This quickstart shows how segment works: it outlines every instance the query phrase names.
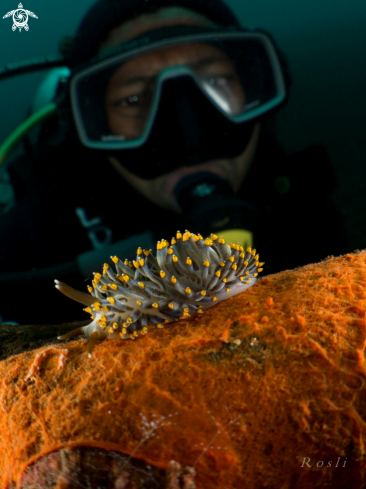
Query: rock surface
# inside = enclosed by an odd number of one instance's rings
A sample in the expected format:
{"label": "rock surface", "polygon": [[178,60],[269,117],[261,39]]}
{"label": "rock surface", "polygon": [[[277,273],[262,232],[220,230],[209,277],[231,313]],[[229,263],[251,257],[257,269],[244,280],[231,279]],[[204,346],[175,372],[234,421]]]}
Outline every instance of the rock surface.
{"label": "rock surface", "polygon": [[[164,330],[151,329],[147,335],[134,341],[108,340],[97,344],[90,359],[87,355],[85,339],[50,345],[0,361],[0,487],[25,489],[48,487],[62,488],[87,487],[86,474],[98,488],[154,488],[156,480],[160,487],[196,489],[329,488],[360,488],[365,484],[366,378],[365,360],[366,332],[366,252],[359,252],[263,278],[252,288],[188,320],[166,325]],[[177,467],[191,467],[171,475],[175,460]]]}

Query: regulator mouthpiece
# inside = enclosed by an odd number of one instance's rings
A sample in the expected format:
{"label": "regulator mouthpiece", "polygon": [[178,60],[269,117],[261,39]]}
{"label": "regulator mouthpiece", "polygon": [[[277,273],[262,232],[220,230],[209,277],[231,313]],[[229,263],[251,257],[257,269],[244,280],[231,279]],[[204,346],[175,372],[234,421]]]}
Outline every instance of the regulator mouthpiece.
{"label": "regulator mouthpiece", "polygon": [[182,178],[175,187],[174,194],[182,210],[184,224],[190,229],[199,229],[201,233],[216,233],[221,230],[230,229],[245,229],[253,232],[257,218],[257,212],[252,206],[239,198],[235,195],[229,182],[210,172],[200,172]]}

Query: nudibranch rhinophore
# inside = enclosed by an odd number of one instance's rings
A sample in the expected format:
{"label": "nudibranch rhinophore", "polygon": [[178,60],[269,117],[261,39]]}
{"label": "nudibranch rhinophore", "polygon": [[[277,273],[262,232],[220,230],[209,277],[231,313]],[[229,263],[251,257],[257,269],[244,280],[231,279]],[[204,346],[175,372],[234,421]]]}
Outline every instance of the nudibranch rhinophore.
{"label": "nudibranch rhinophore", "polygon": [[165,240],[158,241],[156,257],[148,250],[137,249],[136,260],[123,262],[116,256],[111,257],[116,269],[116,274],[106,262],[103,268],[103,273],[94,273],[94,279],[88,289],[90,295],[76,290],[56,280],[56,288],[70,298],[87,306],[84,310],[91,314],[91,323],[57,338],[62,340],[83,334],[89,339],[88,348],[89,357],[96,341],[110,338],[135,339],[139,333],[146,334],[149,324],[162,329],[164,323],[187,318],[193,313],[200,313],[219,302],[245,290],[254,284],[264,262],[260,263],[256,250],[248,247],[245,252],[243,247],[236,243],[226,244],[224,239],[213,234],[204,240],[201,235],[192,234],[187,230],[183,234],[178,231],[170,243]]}

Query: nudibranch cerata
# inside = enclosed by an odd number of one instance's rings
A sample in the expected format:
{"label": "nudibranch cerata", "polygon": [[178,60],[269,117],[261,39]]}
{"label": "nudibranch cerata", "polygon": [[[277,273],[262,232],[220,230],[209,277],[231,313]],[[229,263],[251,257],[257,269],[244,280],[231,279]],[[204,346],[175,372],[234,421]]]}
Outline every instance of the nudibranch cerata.
{"label": "nudibranch cerata", "polygon": [[115,263],[116,274],[106,262],[103,268],[103,273],[94,273],[94,279],[88,289],[90,295],[76,290],[56,280],[56,288],[70,298],[87,306],[84,310],[91,314],[91,323],[57,338],[64,339],[83,334],[89,339],[88,348],[89,357],[96,341],[111,338],[134,339],[140,334],[145,335],[150,325],[162,328],[164,323],[187,318],[193,313],[203,313],[205,309],[250,287],[254,284],[264,262],[260,263],[256,250],[249,247],[245,251],[243,247],[236,243],[226,244],[224,239],[213,234],[204,240],[202,236],[186,232],[182,234],[178,231],[170,243],[165,240],[158,241],[156,257],[148,250],[137,249],[136,260],[122,262],[116,255],[110,258]]}

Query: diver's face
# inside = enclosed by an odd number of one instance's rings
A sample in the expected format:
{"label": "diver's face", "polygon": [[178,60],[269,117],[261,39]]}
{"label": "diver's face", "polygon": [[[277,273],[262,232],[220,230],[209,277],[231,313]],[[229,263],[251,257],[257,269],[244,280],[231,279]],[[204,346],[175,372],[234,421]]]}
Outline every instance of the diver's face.
{"label": "diver's face", "polygon": [[[114,134],[122,134],[129,140],[139,134],[146,118],[154,77],[163,69],[178,65],[197,65],[210,57],[217,60],[205,69],[216,70],[220,65],[227,70],[234,70],[229,59],[216,49],[207,45],[196,46],[185,45],[178,47],[172,47],[159,51],[148,53],[121,66],[113,76],[108,85],[105,100],[110,128]],[[174,188],[181,178],[192,173],[207,171],[215,174],[231,183],[234,192],[238,191],[253,159],[259,135],[260,124],[256,124],[248,144],[243,153],[237,157],[213,160],[194,165],[180,168],[151,180],[140,178],[129,171],[114,157],[109,157],[111,163],[127,182],[148,199],[159,206],[180,212],[180,208],[174,196]],[[141,15],[123,24],[110,32],[109,36],[100,48],[100,52],[115,47],[141,34],[164,26],[183,25],[215,26],[215,24],[202,15],[181,7],[165,7],[154,13]],[[245,95],[238,92],[238,98],[244,101]]]}
{"label": "diver's face", "polygon": [[211,80],[216,91],[223,94],[228,102],[232,113],[238,113],[245,104],[245,95],[235,68],[231,60],[220,50],[212,46],[196,43],[165,48],[145,54],[124,63],[113,75],[108,84],[105,97],[105,105],[108,123],[113,134],[122,135],[128,140],[139,138],[142,134],[150,111],[155,85],[155,81],[160,72],[165,69],[180,65],[188,66],[203,80]]}

